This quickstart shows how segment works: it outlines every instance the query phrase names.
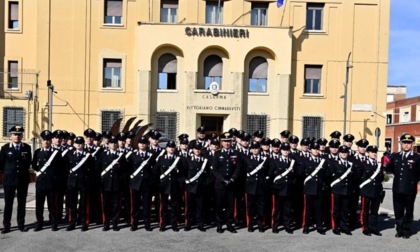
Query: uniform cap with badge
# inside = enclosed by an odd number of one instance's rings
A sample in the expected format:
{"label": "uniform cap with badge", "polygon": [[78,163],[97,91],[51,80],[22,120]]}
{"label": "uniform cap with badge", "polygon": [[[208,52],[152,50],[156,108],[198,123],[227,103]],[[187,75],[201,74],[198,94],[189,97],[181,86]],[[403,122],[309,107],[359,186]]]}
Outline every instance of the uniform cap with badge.
{"label": "uniform cap with badge", "polygon": [[118,143],[118,137],[116,136],[111,135],[109,139],[109,143],[115,144]]}
{"label": "uniform cap with badge", "polygon": [[216,139],[212,139],[210,143],[212,145],[214,145],[219,146],[220,144],[220,142]]}
{"label": "uniform cap with badge", "polygon": [[197,128],[196,132],[201,134],[205,134],[205,130],[204,126],[201,126]]}
{"label": "uniform cap with badge", "polygon": [[272,141],[271,140],[270,138],[266,137],[264,138],[262,138],[261,143],[261,145],[270,145]]}
{"label": "uniform cap with badge", "polygon": [[331,133],[330,136],[331,138],[335,139],[339,139],[341,137],[341,133],[339,131],[335,131]]}
{"label": "uniform cap with badge", "polygon": [[289,137],[289,143],[296,144],[300,143],[299,142],[299,138],[297,136],[293,135]]}
{"label": "uniform cap with badge", "polygon": [[150,137],[151,138],[155,140],[159,140],[161,136],[161,133],[155,130],[153,130],[152,132],[151,130]]}
{"label": "uniform cap with badge", "polygon": [[175,142],[171,140],[167,142],[166,147],[173,148],[177,147],[176,146]]}
{"label": "uniform cap with badge", "polygon": [[183,139],[187,139],[188,141],[189,135],[185,133],[183,133],[179,135],[178,138],[179,140]]}
{"label": "uniform cap with badge", "polygon": [[54,130],[56,131],[52,132],[53,136],[53,138],[63,138],[64,134],[65,133],[61,130]]}
{"label": "uniform cap with badge", "polygon": [[180,144],[188,144],[189,142],[190,141],[186,138],[181,138],[180,140]]}
{"label": "uniform cap with badge", "polygon": [[103,131],[102,136],[104,137],[102,138],[106,138],[109,139],[112,135],[113,134],[109,131]]}
{"label": "uniform cap with badge", "polygon": [[282,130],[284,131],[280,132],[280,136],[284,138],[289,138],[289,137],[291,133],[289,130]]}
{"label": "uniform cap with badge", "polygon": [[331,140],[328,144],[328,146],[331,148],[339,148],[341,144],[340,141],[336,140],[338,139],[335,139]]}
{"label": "uniform cap with badge", "polygon": [[126,133],[122,132],[121,131],[118,135],[118,140],[120,141],[124,141],[128,138],[127,137]]}
{"label": "uniform cap with badge", "polygon": [[367,147],[366,151],[369,152],[377,153],[378,151],[378,147],[375,145],[371,145]]}
{"label": "uniform cap with badge", "polygon": [[129,139],[134,139],[136,135],[137,134],[133,131],[130,131],[126,132],[126,137]]}
{"label": "uniform cap with badge", "polygon": [[411,143],[415,141],[415,139],[412,135],[408,134],[404,134],[400,137],[400,141],[403,143]]}
{"label": "uniform cap with badge", "polygon": [[252,141],[251,145],[250,146],[251,149],[259,149],[260,147],[260,143],[255,141]]}
{"label": "uniform cap with badge", "polygon": [[283,150],[290,150],[291,148],[289,143],[285,142],[286,143],[281,143],[280,149]]}
{"label": "uniform cap with badge", "polygon": [[280,147],[281,143],[281,141],[277,138],[273,138],[275,139],[272,139],[271,143],[272,147]]}
{"label": "uniform cap with badge", "polygon": [[93,129],[89,128],[84,131],[84,136],[87,137],[94,138],[96,135],[96,133]]}
{"label": "uniform cap with badge", "polygon": [[311,142],[309,138],[305,138],[301,140],[300,143],[301,146],[309,146]]}
{"label": "uniform cap with badge", "polygon": [[141,136],[138,142],[139,143],[144,144],[148,144],[149,142],[147,138],[148,137],[142,136]]}
{"label": "uniform cap with badge", "polygon": [[53,137],[53,136],[52,132],[48,130],[43,130],[45,131],[42,131],[40,135],[43,140],[50,141]]}
{"label": "uniform cap with badge", "polygon": [[251,139],[251,135],[245,132],[244,132],[241,137],[242,142],[243,141],[247,141],[248,143]]}
{"label": "uniform cap with badge", "polygon": [[199,142],[197,140],[193,146],[193,149],[200,150],[203,148],[203,145]]}
{"label": "uniform cap with badge", "polygon": [[67,133],[69,134],[69,137],[68,138],[72,140],[74,140],[76,137],[76,135],[72,132]]}
{"label": "uniform cap with badge", "polygon": [[262,138],[264,136],[264,132],[262,130],[258,130],[254,132],[253,136],[255,137]]}
{"label": "uniform cap with badge", "polygon": [[349,153],[349,148],[347,146],[343,145],[341,145],[338,149],[339,153]]}
{"label": "uniform cap with badge", "polygon": [[23,127],[19,125],[16,125],[12,127],[9,130],[9,132],[12,134],[19,135],[23,134],[24,130],[24,128]]}
{"label": "uniform cap with badge", "polygon": [[221,134],[220,139],[222,141],[230,141],[232,140],[232,136],[229,132],[225,132]]}
{"label": "uniform cap with badge", "polygon": [[85,142],[84,138],[81,136],[77,136],[74,140],[75,143],[78,144],[84,144]]}
{"label": "uniform cap with badge", "polygon": [[325,138],[322,138],[318,139],[317,143],[320,145],[325,146],[328,144],[328,140]]}
{"label": "uniform cap with badge", "polygon": [[314,149],[319,150],[320,148],[320,144],[316,142],[312,143],[311,143],[309,147],[310,149]]}
{"label": "uniform cap with badge", "polygon": [[235,128],[232,128],[228,131],[231,135],[236,136],[238,136],[236,135],[240,132]]}
{"label": "uniform cap with badge", "polygon": [[344,141],[347,142],[353,142],[355,138],[352,134],[346,134],[343,138]]}
{"label": "uniform cap with badge", "polygon": [[358,147],[365,148],[369,145],[369,141],[365,140],[367,139],[362,139],[358,141],[357,140],[356,144]]}

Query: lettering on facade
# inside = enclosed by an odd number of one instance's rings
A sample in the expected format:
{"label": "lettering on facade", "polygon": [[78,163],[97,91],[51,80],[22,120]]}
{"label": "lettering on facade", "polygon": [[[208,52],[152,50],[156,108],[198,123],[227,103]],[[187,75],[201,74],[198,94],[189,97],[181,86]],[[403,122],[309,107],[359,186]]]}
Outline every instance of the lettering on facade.
{"label": "lettering on facade", "polygon": [[227,99],[226,95],[202,95],[202,99],[222,99],[226,100]]}
{"label": "lettering on facade", "polygon": [[186,106],[187,110],[203,110],[220,111],[240,111],[240,107],[238,106],[234,107],[228,106],[206,106],[196,105],[192,105],[190,106]]}
{"label": "lettering on facade", "polygon": [[186,27],[185,30],[185,34],[190,37],[198,36],[201,37],[216,37],[235,38],[249,38],[249,33],[248,29],[241,29],[219,28],[215,28],[195,27]]}

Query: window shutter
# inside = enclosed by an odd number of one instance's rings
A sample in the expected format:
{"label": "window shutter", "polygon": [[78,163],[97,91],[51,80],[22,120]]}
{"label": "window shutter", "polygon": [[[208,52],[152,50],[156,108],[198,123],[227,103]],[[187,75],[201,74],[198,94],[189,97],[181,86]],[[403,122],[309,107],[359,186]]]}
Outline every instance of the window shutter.
{"label": "window shutter", "polygon": [[106,61],[105,63],[105,67],[108,68],[121,68],[121,64],[122,66],[121,62],[115,61]]}
{"label": "window shutter", "polygon": [[172,8],[170,9],[178,8],[178,1],[176,0],[163,0],[162,3],[162,8],[166,8],[168,9]]}
{"label": "window shutter", "polygon": [[223,74],[223,63],[221,58],[215,55],[210,55],[212,56],[207,57],[204,62],[204,76],[215,77],[222,76]]}
{"label": "window shutter", "polygon": [[10,61],[9,63],[9,67],[10,77],[18,77],[18,62],[14,61]]}
{"label": "window shutter", "polygon": [[306,66],[305,69],[305,79],[321,79],[321,72],[322,68],[319,66]]}
{"label": "window shutter", "polygon": [[17,2],[11,2],[10,5],[10,20],[15,21],[17,21],[19,19],[18,4]]}
{"label": "window shutter", "polygon": [[109,0],[108,2],[107,0],[106,16],[122,16],[122,1],[114,0]]}
{"label": "window shutter", "polygon": [[249,77],[253,79],[267,79],[268,66],[268,62],[264,58],[260,57],[256,57],[251,60],[249,68]]}

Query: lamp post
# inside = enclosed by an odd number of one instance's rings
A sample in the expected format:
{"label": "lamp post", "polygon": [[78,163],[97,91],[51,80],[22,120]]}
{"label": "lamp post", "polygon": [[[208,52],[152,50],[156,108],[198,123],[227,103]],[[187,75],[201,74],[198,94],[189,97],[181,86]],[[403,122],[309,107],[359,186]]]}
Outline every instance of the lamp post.
{"label": "lamp post", "polygon": [[344,86],[344,94],[343,98],[344,102],[344,124],[343,135],[346,135],[346,131],[347,115],[347,92],[348,94],[347,88],[348,90],[349,72],[350,68],[352,68],[352,65],[350,65],[350,61],[351,51],[348,56],[348,58],[346,64],[346,76]]}
{"label": "lamp post", "polygon": [[53,99],[54,87],[51,82],[51,80],[47,80],[48,94],[48,130],[51,131],[52,129],[52,117]]}

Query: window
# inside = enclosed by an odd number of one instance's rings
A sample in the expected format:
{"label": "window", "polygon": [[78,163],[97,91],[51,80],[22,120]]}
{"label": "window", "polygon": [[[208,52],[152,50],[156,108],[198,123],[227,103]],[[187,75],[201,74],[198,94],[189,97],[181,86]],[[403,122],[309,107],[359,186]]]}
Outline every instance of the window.
{"label": "window", "polygon": [[265,135],[269,135],[269,134],[267,130],[268,120],[268,116],[266,115],[247,115],[246,128],[246,132],[248,132],[252,133],[256,131],[261,130],[267,134]]}
{"label": "window", "polygon": [[406,122],[410,122],[410,113],[407,111],[406,111],[402,113],[402,118],[401,122],[406,123]]}
{"label": "window", "polygon": [[107,24],[122,24],[123,3],[123,1],[121,0],[105,0],[105,14],[104,23]]}
{"label": "window", "polygon": [[176,88],[177,63],[177,60],[175,56],[171,54],[164,54],[159,58],[158,63],[158,70],[159,74],[158,79],[158,89],[164,90],[167,89],[175,90]]}
{"label": "window", "polygon": [[17,2],[10,1],[9,4],[9,14],[8,27],[9,29],[18,30],[19,28],[19,3]]}
{"label": "window", "polygon": [[267,75],[268,65],[267,60],[261,57],[255,57],[250,61],[249,68],[249,92],[259,92],[263,93],[267,92]]}
{"label": "window", "polygon": [[317,139],[321,138],[322,134],[321,135],[323,121],[321,117],[308,116],[304,116],[302,122],[302,138],[315,137],[313,138]]}
{"label": "window", "polygon": [[178,4],[178,0],[162,0],[161,3],[161,12],[160,21],[164,23],[176,23],[177,21],[177,14]]}
{"label": "window", "polygon": [[108,131],[110,130],[116,120],[117,121],[122,116],[120,111],[101,111],[101,132]]}
{"label": "window", "polygon": [[258,26],[266,26],[267,24],[267,15],[268,3],[263,3],[257,2],[259,3],[252,3],[251,8],[251,25]]}
{"label": "window", "polygon": [[[385,147],[387,147],[387,149],[388,151],[388,148],[391,150],[392,150],[392,138],[385,138]],[[390,147],[388,147],[386,146],[388,146]]]}
{"label": "window", "polygon": [[[222,24],[223,20],[223,1],[206,1],[206,24]],[[220,6],[219,4],[220,2]]]}
{"label": "window", "polygon": [[104,59],[103,68],[103,88],[121,88],[121,66],[122,64],[121,59]]}
{"label": "window", "polygon": [[323,29],[322,25],[323,19],[323,14],[324,4],[322,3],[308,3],[307,6],[306,25],[306,30],[315,30],[319,31]]}
{"label": "window", "polygon": [[322,66],[309,65],[305,65],[305,80],[304,93],[307,94],[320,94],[321,74],[322,70]]}
{"label": "window", "polygon": [[9,129],[15,125],[25,126],[24,125],[24,117],[25,119],[24,113],[24,109],[19,107],[3,107],[3,137],[7,137],[9,133],[8,134]]}
{"label": "window", "polygon": [[171,140],[175,140],[176,138],[177,118],[177,113],[175,112],[157,112],[156,115],[156,128],[162,130]]}
{"label": "window", "polygon": [[18,89],[18,61],[8,61],[8,84],[7,88],[10,89]]}
{"label": "window", "polygon": [[392,124],[392,114],[387,114],[386,117],[386,124]]}
{"label": "window", "polygon": [[222,60],[219,56],[215,55],[209,55],[204,61],[204,86],[202,86],[198,88],[205,89],[209,89],[211,82],[215,82],[219,84],[219,89],[221,89],[222,80],[223,72],[223,64]]}

